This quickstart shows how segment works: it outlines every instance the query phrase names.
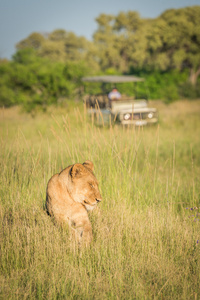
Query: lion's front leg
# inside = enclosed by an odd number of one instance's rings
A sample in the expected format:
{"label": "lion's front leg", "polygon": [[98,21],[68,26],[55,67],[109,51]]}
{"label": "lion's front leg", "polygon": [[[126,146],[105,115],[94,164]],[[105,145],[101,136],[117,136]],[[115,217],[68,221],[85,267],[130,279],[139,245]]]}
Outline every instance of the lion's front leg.
{"label": "lion's front leg", "polygon": [[88,245],[91,243],[92,239],[92,227],[90,222],[88,216],[86,209],[80,204],[79,203],[76,207],[78,206],[79,209],[75,211],[74,212],[71,216],[71,221],[78,234],[80,242],[86,245]]}
{"label": "lion's front leg", "polygon": [[78,224],[77,225],[76,229],[79,234],[80,238],[80,241],[81,243],[86,245],[87,247],[91,242],[93,237],[92,234],[92,227],[90,222],[88,218],[88,221],[85,220],[81,222]]}

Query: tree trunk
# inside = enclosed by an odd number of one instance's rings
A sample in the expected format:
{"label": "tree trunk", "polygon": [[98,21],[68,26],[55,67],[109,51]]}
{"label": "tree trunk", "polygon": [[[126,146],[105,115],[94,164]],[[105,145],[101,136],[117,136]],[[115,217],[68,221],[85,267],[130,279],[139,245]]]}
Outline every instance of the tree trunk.
{"label": "tree trunk", "polygon": [[200,66],[196,71],[193,69],[190,70],[189,82],[194,86],[196,85],[197,79],[200,74]]}

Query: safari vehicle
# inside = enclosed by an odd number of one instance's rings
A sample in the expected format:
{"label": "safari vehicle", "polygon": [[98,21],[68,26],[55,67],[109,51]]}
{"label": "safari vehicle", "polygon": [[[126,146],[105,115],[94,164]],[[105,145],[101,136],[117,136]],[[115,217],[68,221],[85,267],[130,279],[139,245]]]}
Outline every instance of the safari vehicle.
{"label": "safari vehicle", "polygon": [[136,88],[135,89],[135,97],[128,97],[124,94],[119,100],[115,100],[109,101],[108,96],[108,86],[113,86],[119,83],[133,82],[135,86],[136,82],[144,82],[145,79],[134,76],[117,76],[109,75],[105,76],[82,77],[82,82],[97,83],[102,83],[101,87],[102,93],[93,95],[87,95],[84,100],[89,113],[96,115],[100,113],[104,123],[108,122],[112,120],[116,120],[122,124],[127,125],[131,124],[137,126],[141,126],[156,123],[158,122],[158,113],[156,108],[152,108],[148,107],[148,99],[147,94],[145,97],[139,98],[137,97]]}

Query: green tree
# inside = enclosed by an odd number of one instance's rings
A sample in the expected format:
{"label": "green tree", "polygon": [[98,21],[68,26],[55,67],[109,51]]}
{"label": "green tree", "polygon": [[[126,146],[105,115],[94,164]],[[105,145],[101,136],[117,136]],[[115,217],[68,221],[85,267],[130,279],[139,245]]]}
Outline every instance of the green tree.
{"label": "green tree", "polygon": [[39,50],[42,46],[45,40],[45,38],[42,34],[35,32],[33,33],[32,33],[25,39],[16,44],[16,49],[19,50],[30,48],[32,49]]}
{"label": "green tree", "polygon": [[120,12],[117,16],[102,14],[97,18],[98,28],[94,35],[94,42],[98,45],[99,53],[99,62],[102,69],[113,68],[122,72],[127,72],[129,68],[149,70],[166,71],[177,69],[181,71],[188,69],[190,73],[189,79],[191,84],[195,85],[200,72],[200,6],[195,6],[178,9],[172,9],[165,12],[159,17],[155,19],[141,19],[137,12],[131,11],[126,13]]}
{"label": "green tree", "polygon": [[94,41],[94,42],[98,47],[98,53],[99,63],[101,67],[101,69],[105,71],[108,68],[112,67],[116,69],[119,68],[120,64],[120,56],[118,51],[116,48],[116,39],[117,37],[113,32],[114,16],[105,14],[100,14],[100,15],[97,19],[96,17],[96,21],[98,24],[98,28],[93,37]]}
{"label": "green tree", "polygon": [[15,93],[13,89],[13,84],[10,79],[10,74],[12,71],[12,67],[11,62],[1,60],[0,63],[0,106],[3,107],[3,106],[8,107],[12,105],[16,104],[16,103]]}
{"label": "green tree", "polygon": [[[31,49],[35,50],[38,56],[47,58],[55,62],[62,62],[73,61],[77,62],[83,60],[87,60],[88,56],[89,58],[88,52],[92,50],[91,42],[89,42],[86,38],[77,36],[72,32],[68,32],[62,29],[58,29],[44,36],[38,33],[34,33],[30,34],[27,38],[19,42],[16,47],[18,51],[19,50]],[[91,63],[91,60],[88,61]]]}
{"label": "green tree", "polygon": [[77,62],[70,61],[65,63],[57,62],[38,56],[37,51],[33,49],[26,48],[18,51],[13,57],[13,61],[9,62],[0,62],[0,106],[10,106],[16,104],[22,104],[27,111],[31,111],[35,109],[39,106],[45,110],[49,104],[57,104],[61,99],[67,101],[67,98],[72,98],[76,95],[81,84],[81,78],[89,72],[86,62],[81,61]]}
{"label": "green tree", "polygon": [[177,69],[182,70],[186,67],[190,72],[189,79],[192,85],[196,84],[197,79],[200,74],[200,6],[193,6],[180,9],[172,9],[165,12],[158,18],[153,21],[147,36],[148,41],[147,50],[150,54],[148,62],[152,65],[153,68],[157,68],[163,70]]}
{"label": "green tree", "polygon": [[98,45],[101,69],[105,70],[110,68],[114,68],[117,72],[128,72],[131,66],[136,65],[134,66],[138,68],[139,65],[143,65],[146,58],[147,53],[146,48],[146,35],[145,28],[146,20],[141,19],[138,13],[134,11],[130,11],[126,13],[121,12],[116,16],[101,14],[96,20],[98,24],[98,28],[94,35],[94,42]]}

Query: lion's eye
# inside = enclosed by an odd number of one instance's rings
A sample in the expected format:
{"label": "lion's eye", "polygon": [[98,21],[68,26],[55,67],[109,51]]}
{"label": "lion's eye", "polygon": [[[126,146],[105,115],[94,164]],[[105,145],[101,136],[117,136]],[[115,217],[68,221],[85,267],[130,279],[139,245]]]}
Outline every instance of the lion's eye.
{"label": "lion's eye", "polygon": [[90,187],[93,188],[94,188],[94,186],[91,182]]}

